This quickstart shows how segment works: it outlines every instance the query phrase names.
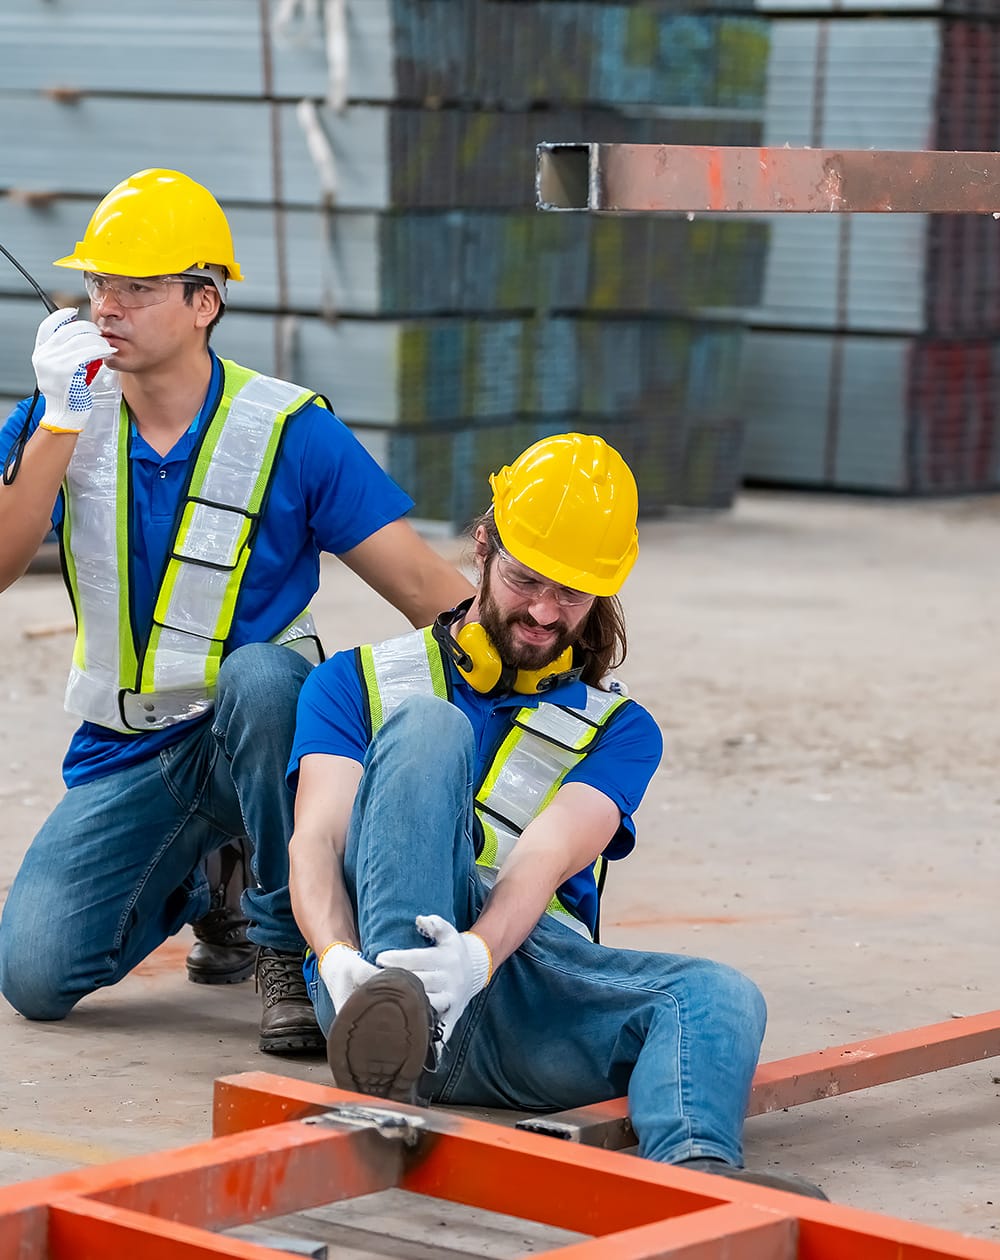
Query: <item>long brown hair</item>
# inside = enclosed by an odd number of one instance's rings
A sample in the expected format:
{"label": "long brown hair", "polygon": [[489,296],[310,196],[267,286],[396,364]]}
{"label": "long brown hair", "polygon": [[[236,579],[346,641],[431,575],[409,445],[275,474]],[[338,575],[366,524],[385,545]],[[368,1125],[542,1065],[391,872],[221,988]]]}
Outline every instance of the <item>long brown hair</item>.
{"label": "long brown hair", "polygon": [[[575,664],[583,664],[582,681],[598,688],[605,676],[624,662],[628,650],[623,608],[617,596],[597,596],[574,644]],[[473,539],[480,527],[485,533],[490,555],[496,554],[503,546],[494,518],[492,507],[471,524],[470,531]]]}

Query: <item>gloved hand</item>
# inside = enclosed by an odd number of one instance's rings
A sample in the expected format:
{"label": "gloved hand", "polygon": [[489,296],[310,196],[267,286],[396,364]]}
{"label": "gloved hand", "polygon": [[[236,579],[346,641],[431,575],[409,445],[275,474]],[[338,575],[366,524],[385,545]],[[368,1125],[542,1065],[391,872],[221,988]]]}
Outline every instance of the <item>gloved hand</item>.
{"label": "gloved hand", "polygon": [[335,1012],[340,1010],[343,1004],[354,991],[377,973],[378,968],[364,959],[361,954],[346,942],[341,941],[330,944],[320,956],[319,967],[320,975],[329,993]]}
{"label": "gloved hand", "polygon": [[442,1042],[446,1042],[472,998],[486,986],[492,975],[492,957],[486,942],[474,932],[459,933],[453,925],[438,915],[416,916],[415,922],[420,933],[433,943],[427,948],[384,951],[375,959],[379,967],[400,967],[410,971],[422,981],[431,1005],[441,1018]]}
{"label": "gloved hand", "polygon": [[51,431],[63,433],[78,433],[82,431],[93,410],[93,396],[89,386],[94,374],[87,371],[90,363],[111,357],[115,351],[92,322],[75,319],[76,308],[63,308],[48,315],[38,328],[32,360],[39,391],[45,397],[46,411],[39,425]]}

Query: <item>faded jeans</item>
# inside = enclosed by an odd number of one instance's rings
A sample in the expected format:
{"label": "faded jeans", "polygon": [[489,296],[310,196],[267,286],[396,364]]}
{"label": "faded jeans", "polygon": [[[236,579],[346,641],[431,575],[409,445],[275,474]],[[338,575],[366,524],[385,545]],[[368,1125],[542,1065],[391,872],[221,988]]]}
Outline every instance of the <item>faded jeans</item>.
{"label": "faded jeans", "polygon": [[310,668],[306,659],[285,647],[265,644],[244,646],[227,657],[220,668],[214,714],[182,740],[144,762],[68,790],[29,847],[9,893],[0,922],[0,991],[17,1010],[30,1019],[59,1020],[92,991],[118,982],[168,937],[209,910],[210,892],[200,865],[207,854],[233,839],[248,835],[252,845],[252,870],[257,886],[244,892],[243,911],[252,921],[250,936],[256,943],[283,950],[301,950],[305,945],[292,917],[288,888],[288,842],[292,828],[294,798],[284,782],[299,689]]}
{"label": "faded jeans", "polygon": [[[424,1073],[419,1093],[435,1102],[543,1111],[568,1109],[626,1094],[641,1156],[668,1163],[709,1155],[741,1166],[743,1121],[765,1026],[764,1000],[753,982],[729,967],[698,958],[611,948],[594,943],[546,914],[518,950],[503,963],[460,1020],[434,1073]],[[473,728],[458,708],[435,698],[407,699],[389,718],[370,744],[349,830],[344,870],[365,957],[372,962],[381,950],[427,946],[413,924],[415,915],[437,913],[465,931],[473,924],[488,892],[477,874],[472,836]],[[326,988],[313,974],[309,988],[321,1027],[328,1033],[334,1013]]]}

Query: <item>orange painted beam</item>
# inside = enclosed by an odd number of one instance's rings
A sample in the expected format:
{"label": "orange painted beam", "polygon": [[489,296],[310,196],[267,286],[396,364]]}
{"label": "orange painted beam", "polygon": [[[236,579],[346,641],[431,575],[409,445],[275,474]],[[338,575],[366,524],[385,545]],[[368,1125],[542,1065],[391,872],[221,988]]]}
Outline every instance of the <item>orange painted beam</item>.
{"label": "orange painted beam", "polygon": [[[1000,1009],[866,1040],[837,1046],[760,1065],[755,1075],[747,1112],[748,1118],[1000,1055]],[[627,1099],[623,1097],[518,1122],[519,1129],[612,1149],[633,1145],[636,1139],[629,1120]]]}
{"label": "orange painted beam", "polygon": [[980,1014],[813,1052],[761,1065],[755,1075],[748,1115],[753,1116],[1000,1055],[1000,1009]]}
{"label": "orange painted beam", "polygon": [[610,1238],[599,1238],[567,1246],[542,1254],[556,1260],[658,1260],[661,1256],[675,1260],[797,1260],[798,1221],[792,1217],[784,1217],[754,1206],[726,1204],[666,1222],[658,1222],[617,1233]]}
{"label": "orange painted beam", "polygon": [[0,1188],[0,1239],[8,1219],[69,1196],[84,1197],[161,1218],[219,1229],[397,1186],[402,1174],[402,1144],[389,1144],[371,1130],[349,1130],[292,1122],[235,1134],[188,1147],[136,1157]]}
{"label": "orange painted beam", "polygon": [[47,1260],[227,1260],[277,1260],[279,1253],[248,1241],[229,1238],[193,1227],[82,1199],[69,1199],[52,1206],[50,1210],[48,1250],[44,1253]]}

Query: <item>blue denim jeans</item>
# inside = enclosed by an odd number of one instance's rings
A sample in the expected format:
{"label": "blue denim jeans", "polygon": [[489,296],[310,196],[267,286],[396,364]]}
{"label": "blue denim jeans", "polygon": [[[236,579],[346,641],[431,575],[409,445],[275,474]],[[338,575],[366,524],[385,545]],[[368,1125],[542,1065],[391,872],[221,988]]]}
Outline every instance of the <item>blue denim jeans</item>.
{"label": "blue denim jeans", "polygon": [[116,983],[169,936],[207,911],[211,894],[199,864],[207,854],[235,837],[250,836],[255,887],[244,893],[243,909],[252,922],[250,935],[257,943],[285,950],[303,949],[303,940],[293,921],[288,890],[288,841],[291,834],[294,798],[284,779],[293,733],[298,692],[310,667],[303,657],[284,647],[266,644],[238,648],[220,667],[214,716],[180,741],[145,762],[68,790],[30,845],[8,895],[0,924],[0,992],[28,1019],[61,1020],[79,1000],[96,989]]}
{"label": "blue denim jeans", "polygon": [[[707,1155],[742,1165],[742,1125],[765,1026],[765,1003],[755,984],[731,968],[698,958],[611,948],[592,942],[546,914],[519,949],[502,965],[459,1022],[434,1073],[424,1073],[419,1092],[436,1102],[545,1111],[571,1108],[627,1094],[640,1155],[666,1163]],[[474,748],[472,727],[462,712],[439,699],[409,698],[390,717],[370,744],[349,830],[344,869],[365,956],[372,962],[381,950],[427,945],[414,926],[415,915],[437,913],[465,931],[473,924],[488,892],[477,874],[472,834]],[[321,1026],[327,1033],[335,1015],[325,985],[312,981],[310,990]]]}

